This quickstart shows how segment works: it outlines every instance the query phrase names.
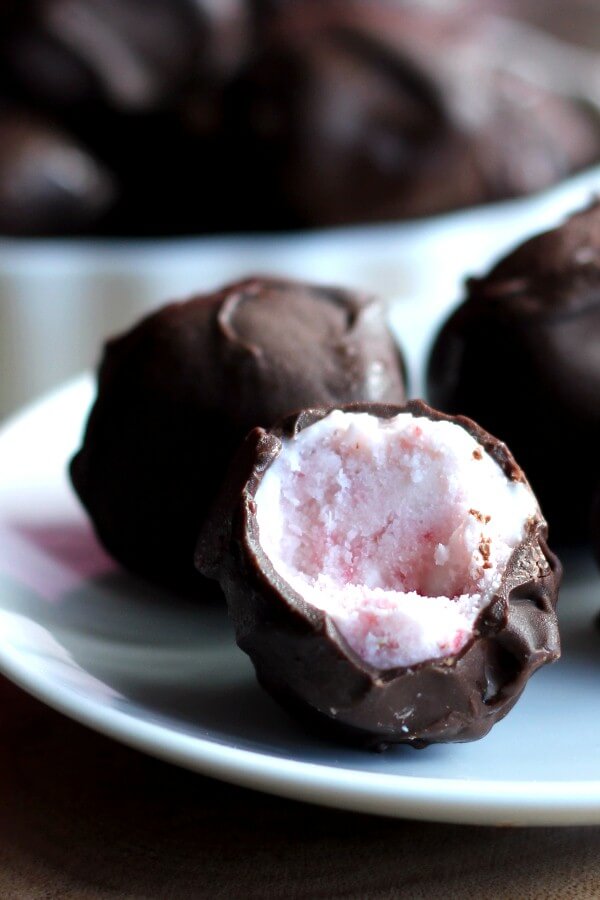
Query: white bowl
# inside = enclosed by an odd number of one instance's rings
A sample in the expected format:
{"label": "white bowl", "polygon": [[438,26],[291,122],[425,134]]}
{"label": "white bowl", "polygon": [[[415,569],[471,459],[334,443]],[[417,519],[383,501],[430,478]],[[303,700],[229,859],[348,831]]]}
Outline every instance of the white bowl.
{"label": "white bowl", "polygon": [[[213,288],[229,280],[252,273],[277,273],[309,280],[359,287],[381,294],[390,302],[390,319],[401,343],[404,324],[418,300],[429,312],[419,320],[427,323],[404,349],[411,364],[421,356],[423,348],[450,307],[459,300],[464,276],[483,272],[494,259],[527,236],[557,223],[564,215],[585,204],[600,187],[600,165],[533,197],[406,223],[332,229],[280,235],[213,237],[156,240],[0,239],[0,417],[54,384],[95,363],[103,337],[128,327],[140,314],[165,301]],[[413,370],[412,394],[421,392],[421,373]]]}

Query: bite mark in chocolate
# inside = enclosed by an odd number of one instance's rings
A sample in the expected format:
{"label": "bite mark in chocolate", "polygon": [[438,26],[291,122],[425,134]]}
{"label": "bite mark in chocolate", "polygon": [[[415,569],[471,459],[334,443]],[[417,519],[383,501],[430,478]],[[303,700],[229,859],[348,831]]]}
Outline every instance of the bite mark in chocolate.
{"label": "bite mark in chocolate", "polygon": [[[294,416],[272,431],[254,430],[246,439],[214,516],[203,530],[196,554],[201,572],[219,580],[227,598],[239,645],[251,656],[260,682],[286,707],[345,737],[371,745],[405,742],[418,746],[438,741],[469,740],[483,736],[513,705],[533,671],[560,653],[555,608],[561,569],[546,543],[546,526],[527,481],[505,447],[466,418],[448,418],[417,401],[402,407],[357,404],[346,408],[309,410]],[[478,496],[477,507],[494,511],[473,517],[471,501]],[[400,723],[396,713],[409,707],[414,712]],[[479,462],[472,455],[474,441],[484,456]]]}

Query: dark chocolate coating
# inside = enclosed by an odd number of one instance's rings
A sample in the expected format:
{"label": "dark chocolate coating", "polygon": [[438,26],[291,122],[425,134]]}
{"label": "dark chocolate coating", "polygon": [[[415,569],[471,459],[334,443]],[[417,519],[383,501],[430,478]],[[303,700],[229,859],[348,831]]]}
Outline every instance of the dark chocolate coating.
{"label": "dark chocolate coating", "polygon": [[[3,92],[23,107],[40,113],[94,152],[120,188],[108,216],[98,214],[93,222],[98,232],[156,234],[232,229],[232,209],[246,209],[238,184],[231,175],[240,169],[238,147],[235,153],[224,135],[224,90],[249,53],[252,35],[248,0],[43,0],[24,0],[0,31],[0,82]],[[64,232],[60,219],[53,226],[41,220],[38,227],[29,226],[30,233]],[[7,214],[1,228],[7,233],[20,231]],[[34,224],[36,209],[32,207],[29,217]]]}
{"label": "dark chocolate coating", "polygon": [[106,211],[113,199],[115,186],[111,177],[102,165],[68,135],[38,119],[13,109],[0,109],[0,230],[22,235],[83,230]]}
{"label": "dark chocolate coating", "polygon": [[[252,658],[259,682],[286,708],[337,736],[378,748],[393,743],[408,743],[418,747],[437,742],[474,740],[485,735],[514,705],[531,674],[540,666],[559,657],[560,645],[555,609],[562,569],[546,542],[546,525],[540,514],[529,523],[523,542],[514,550],[497,591],[476,622],[476,633],[458,655],[388,670],[378,670],[363,662],[345,641],[327,614],[305,602],[277,573],[261,547],[254,499],[264,473],[281,451],[283,437],[290,437],[329,414],[331,408],[305,410],[271,431],[256,428],[247,438],[213,517],[202,532],[195,557],[202,573],[219,580],[225,593],[239,646]],[[476,438],[513,481],[525,481],[524,474],[505,446],[467,418],[459,417],[451,419]],[[388,418],[405,411],[437,421],[449,418],[414,400],[404,406],[357,404],[346,409]],[[396,713],[412,708],[411,716],[399,718]]]}
{"label": "dark chocolate coating", "polygon": [[70,465],[73,483],[104,545],[125,566],[166,582],[186,582],[195,577],[193,559],[196,538],[209,506],[220,487],[233,452],[248,431],[256,425],[269,425],[286,413],[311,404],[359,400],[402,401],[405,396],[401,357],[385,324],[382,305],[361,293],[276,279],[256,278],[229,285],[216,293],[167,306],[147,318],[122,337],[108,342],[99,372],[97,398],[88,421],[83,446]]}
{"label": "dark chocolate coating", "polygon": [[600,205],[596,203],[568,219],[558,228],[530,239],[495,265],[487,277],[469,280],[467,298],[448,320],[436,340],[429,363],[428,396],[432,404],[450,413],[463,413],[476,419],[509,445],[525,469],[547,519],[553,539],[575,543],[588,537],[591,494],[597,477],[600,440]]}
{"label": "dark chocolate coating", "polygon": [[204,29],[199,0],[25,0],[22,12],[4,46],[4,55],[10,72],[19,84],[36,100],[47,101],[60,107],[73,103],[102,101],[115,108],[139,113],[162,105],[189,79],[197,64],[196,52],[200,49]]}
{"label": "dark chocolate coating", "polygon": [[452,9],[420,9],[414,4],[391,4],[385,0],[320,4],[307,0],[283,5],[262,54],[245,77],[244,107],[249,110],[249,131],[257,136],[255,160],[264,164],[264,178],[278,173],[278,186],[301,223],[317,225],[418,216],[537,191],[596,159],[600,153],[600,129],[588,111],[523,79],[491,56],[496,35],[486,10],[459,3]]}
{"label": "dark chocolate coating", "polygon": [[[591,538],[592,548],[597,562],[600,566],[600,483],[597,483],[593,497],[591,515]],[[600,615],[597,622],[600,628]]]}
{"label": "dark chocolate coating", "polygon": [[[119,187],[108,217],[100,210],[90,222],[99,233],[143,235],[281,229],[420,216],[536,191],[600,158],[600,127],[597,93],[577,50],[564,44],[557,63],[550,51],[538,60],[518,19],[552,19],[558,32],[579,17],[553,1],[551,14],[537,0],[461,0],[421,4],[379,0],[6,0],[0,3],[0,83],[3,95],[68,133],[98,159]],[[62,219],[36,221],[37,206],[30,203],[28,233],[65,232]],[[598,17],[586,0],[577,0],[577,8],[590,7],[582,30],[588,38]],[[20,224],[4,214],[1,232],[19,234]],[[495,14],[503,16],[504,46],[498,46]],[[521,28],[518,54],[505,32]],[[574,71],[565,84],[560,72]]]}

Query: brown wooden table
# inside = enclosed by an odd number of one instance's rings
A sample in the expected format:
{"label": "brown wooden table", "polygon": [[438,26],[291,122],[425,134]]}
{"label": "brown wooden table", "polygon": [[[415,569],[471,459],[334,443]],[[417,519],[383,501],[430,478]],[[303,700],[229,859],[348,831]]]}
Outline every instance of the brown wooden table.
{"label": "brown wooden table", "polygon": [[47,708],[0,677],[0,900],[54,900],[58,898],[233,898],[397,898],[535,898],[540,900],[600,898],[600,828],[496,829],[400,821],[324,809],[280,799],[219,783],[151,759],[94,733]]}

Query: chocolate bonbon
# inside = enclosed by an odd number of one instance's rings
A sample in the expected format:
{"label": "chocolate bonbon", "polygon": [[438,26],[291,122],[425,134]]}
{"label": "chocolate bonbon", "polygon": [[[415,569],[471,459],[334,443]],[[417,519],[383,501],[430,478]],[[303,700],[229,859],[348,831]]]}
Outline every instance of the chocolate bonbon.
{"label": "chocolate bonbon", "polygon": [[[421,216],[537,191],[600,158],[600,117],[591,71],[598,48],[585,55],[576,45],[551,39],[518,18],[539,18],[540,4],[457,0],[451,4],[352,0],[60,0],[15,0],[0,5],[0,81],[3,98],[45,118],[80,144],[108,171],[116,187],[109,215],[100,209],[87,226],[98,233],[143,235],[270,230]],[[36,220],[37,207],[31,203],[29,233],[64,232],[63,221]],[[553,7],[543,15],[562,32],[565,15]],[[3,233],[20,232],[7,212],[0,226]],[[591,36],[599,14],[590,9],[584,34]]]}
{"label": "chocolate bonbon", "polygon": [[330,734],[378,749],[392,743],[424,744],[478,739],[510,710],[534,670],[560,655],[555,608],[562,567],[546,544],[546,526],[528,482],[505,446],[466,418],[444,416],[417,400],[401,407],[366,404],[303,411],[271,430],[254,429],[240,449],[219,502],[199,539],[196,560],[202,574],[218,579],[225,593],[239,646],[252,658],[259,682],[287,709]]}
{"label": "chocolate bonbon", "polygon": [[43,118],[31,116],[18,109],[0,107],[0,232],[4,230],[21,235],[84,231],[108,210],[115,196],[115,184],[109,173],[90,153],[67,134],[48,124]]}
{"label": "chocolate bonbon", "polygon": [[306,2],[285,4],[271,26],[261,54],[245,76],[244,108],[248,110],[249,128],[257,140],[254,158],[265,163],[264,179],[275,178],[292,211],[304,224],[321,225],[425,215],[536,191],[596,159],[600,150],[598,124],[587,110],[512,71],[510,57],[501,58],[495,50],[497,31],[488,10],[461,2],[445,9],[406,4],[348,2],[324,4]]}
{"label": "chocolate bonbon", "polygon": [[123,336],[108,343],[98,375],[98,394],[87,425],[83,446],[70,465],[73,483],[107,549],[126,566],[167,582],[185,582],[194,576],[193,556],[196,537],[237,444],[254,425],[268,425],[292,410],[314,404],[364,400],[401,401],[404,397],[404,379],[400,353],[386,327],[382,305],[362,293],[277,279],[253,278],[157,311]]}
{"label": "chocolate bonbon", "polygon": [[448,412],[470,415],[506,442],[522,464],[539,499],[553,538],[575,543],[587,538],[592,494],[600,448],[600,359],[597,352],[600,339],[600,205],[596,202],[555,229],[533,237],[497,263],[485,277],[469,279],[466,299],[440,330],[430,358],[427,395],[434,405]]}
{"label": "chocolate bonbon", "polygon": [[17,86],[38,102],[47,102],[62,110],[74,103],[104,104],[114,109],[139,114],[171,104],[174,96],[183,91],[198,70],[208,72],[210,62],[216,70],[223,65],[219,57],[226,57],[224,46],[215,54],[210,42],[218,39],[219,27],[232,29],[228,21],[233,18],[234,3],[226,3],[228,15],[219,12],[220,4],[204,3],[200,0],[121,0],[117,2],[102,0],[40,0],[32,3],[25,0],[2,47],[2,58]]}

